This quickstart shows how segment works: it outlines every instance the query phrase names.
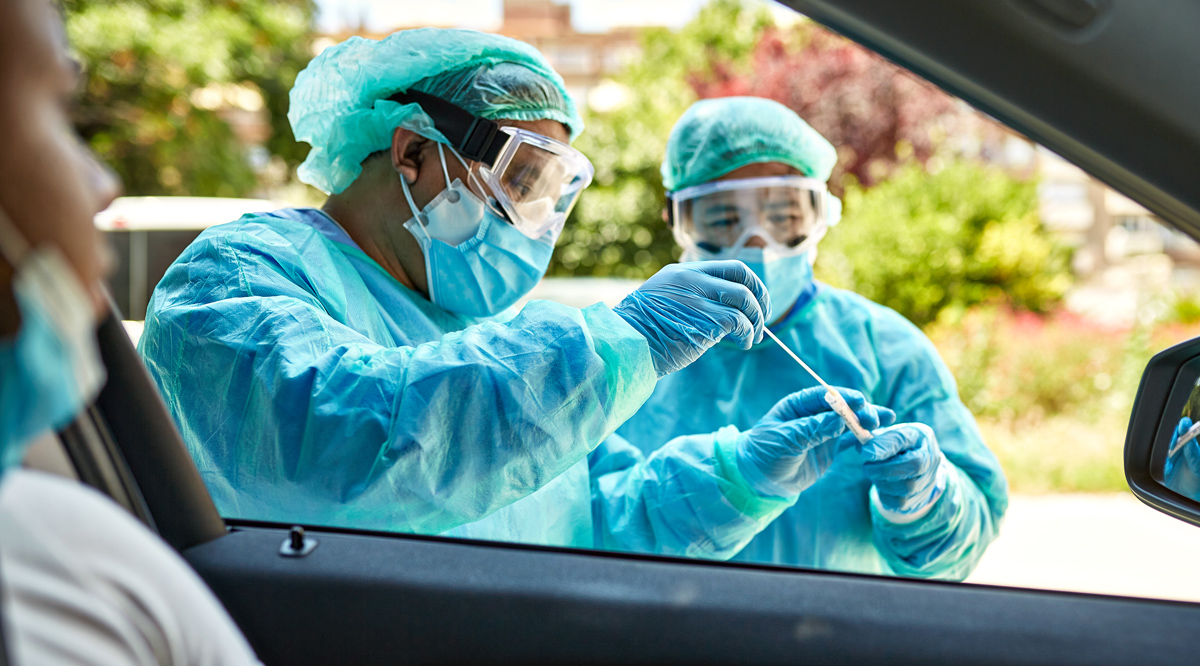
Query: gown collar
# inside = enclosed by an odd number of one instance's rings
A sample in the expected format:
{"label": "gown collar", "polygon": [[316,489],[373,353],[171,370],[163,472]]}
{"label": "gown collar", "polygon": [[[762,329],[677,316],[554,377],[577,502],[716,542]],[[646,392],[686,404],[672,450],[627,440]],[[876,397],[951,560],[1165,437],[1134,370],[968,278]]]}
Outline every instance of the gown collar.
{"label": "gown collar", "polygon": [[307,209],[299,209],[305,214],[309,222],[319,233],[330,241],[351,247],[362,252],[361,248],[356,244],[340,224],[321,209],[311,208]]}

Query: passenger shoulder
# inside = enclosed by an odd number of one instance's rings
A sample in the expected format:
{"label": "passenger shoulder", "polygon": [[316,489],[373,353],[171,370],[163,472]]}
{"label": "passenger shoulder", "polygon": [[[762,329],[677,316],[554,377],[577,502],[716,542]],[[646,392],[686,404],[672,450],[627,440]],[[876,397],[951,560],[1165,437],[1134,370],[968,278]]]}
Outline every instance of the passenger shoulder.
{"label": "passenger shoulder", "polygon": [[86,535],[103,536],[103,541],[109,541],[114,533],[139,538],[143,536],[140,524],[130,515],[104,495],[79,483],[45,473],[18,469],[9,471],[0,485],[0,510],[26,521],[40,531],[52,532],[57,537],[70,535],[79,536]]}

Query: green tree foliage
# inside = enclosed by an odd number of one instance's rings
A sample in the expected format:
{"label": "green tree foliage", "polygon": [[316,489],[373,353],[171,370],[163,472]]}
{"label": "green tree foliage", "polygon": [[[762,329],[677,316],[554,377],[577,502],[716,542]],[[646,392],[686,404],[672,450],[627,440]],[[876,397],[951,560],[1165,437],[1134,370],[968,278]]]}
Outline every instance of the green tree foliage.
{"label": "green tree foliage", "polygon": [[758,41],[751,56],[751,67],[727,67],[717,64],[711,80],[692,82],[699,97],[752,96],[772,99],[792,109],[838,149],[839,160],[829,180],[834,191],[839,193],[846,175],[868,186],[887,177],[897,165],[912,158],[924,164],[938,152],[942,138],[973,113],[946,93],[861,46],[810,22],[802,22],[787,28],[770,28]]}
{"label": "green tree foliage", "polygon": [[76,117],[80,132],[100,157],[120,174],[129,194],[211,195],[238,196],[253,190],[258,180],[247,159],[246,150],[223,117],[221,107],[264,105],[272,128],[265,147],[292,168],[302,160],[307,148],[294,140],[286,120],[287,92],[310,57],[313,8],[311,0],[63,0],[70,43],[84,65],[85,85]]}
{"label": "green tree foliage", "polygon": [[[946,117],[967,113],[949,97],[858,46],[807,22],[785,29],[773,26],[770,14],[732,0],[715,0],[681,31],[653,30],[643,36],[643,55],[618,80],[631,91],[630,103],[609,113],[593,113],[577,145],[597,166],[596,180],[582,198],[560,241],[550,274],[645,278],[677,257],[677,249],[662,216],[665,201],[659,169],[671,125],[698,96],[753,94],[780,99],[836,141],[842,156],[839,172],[855,175],[846,179],[846,220],[822,242],[817,271],[821,278],[894,308],[921,326],[977,303],[995,303],[1040,313],[1056,305],[1068,286],[1067,255],[1040,226],[1035,184],[972,162],[952,159],[948,167],[930,174],[922,165],[939,153],[937,142]],[[882,162],[884,181],[865,177]]]}
{"label": "green tree foliage", "polygon": [[845,193],[845,219],[822,240],[816,268],[818,277],[897,310],[918,325],[925,326],[942,316],[952,316],[975,304],[990,303],[1041,313],[1057,304],[1069,286],[1068,253],[1042,229],[1037,212],[1036,182],[1016,178],[1001,170],[969,161],[955,161],[933,174],[914,163],[901,168],[888,180],[867,190],[852,183]]}
{"label": "green tree foliage", "polygon": [[671,233],[662,217],[665,201],[659,170],[671,126],[696,98],[691,83],[714,76],[709,63],[721,63],[726,67],[748,62],[756,44],[772,21],[766,8],[749,9],[736,0],[715,0],[678,33],[663,29],[647,30],[642,39],[643,55],[618,79],[633,95],[628,105],[604,114],[592,114],[586,119],[587,129],[575,145],[593,160],[597,170],[594,184],[585,192],[565,229],[550,267],[550,275],[585,275],[645,278],[678,258]]}

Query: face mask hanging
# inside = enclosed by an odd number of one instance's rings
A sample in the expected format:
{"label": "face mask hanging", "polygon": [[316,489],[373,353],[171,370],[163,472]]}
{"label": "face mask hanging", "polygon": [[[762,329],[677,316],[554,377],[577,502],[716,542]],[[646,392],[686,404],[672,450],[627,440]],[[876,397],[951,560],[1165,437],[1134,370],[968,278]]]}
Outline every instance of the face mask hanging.
{"label": "face mask hanging", "polygon": [[32,248],[4,212],[0,209],[0,253],[14,268],[12,287],[21,318],[20,326],[14,337],[0,341],[0,471],[20,463],[27,443],[40,432],[65,425],[97,395],[107,376],[98,349],[93,305],[84,287],[57,247],[47,244]]}

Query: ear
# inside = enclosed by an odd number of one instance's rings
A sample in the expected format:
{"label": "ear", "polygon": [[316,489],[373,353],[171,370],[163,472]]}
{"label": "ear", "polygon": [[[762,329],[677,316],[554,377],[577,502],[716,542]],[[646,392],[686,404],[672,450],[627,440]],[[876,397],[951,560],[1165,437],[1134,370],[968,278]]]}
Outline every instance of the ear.
{"label": "ear", "polygon": [[429,140],[410,130],[402,128],[395,128],[393,135],[390,156],[392,167],[409,185],[417,181],[423,159],[421,153],[424,146]]}

